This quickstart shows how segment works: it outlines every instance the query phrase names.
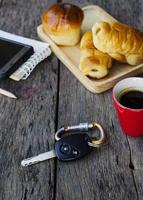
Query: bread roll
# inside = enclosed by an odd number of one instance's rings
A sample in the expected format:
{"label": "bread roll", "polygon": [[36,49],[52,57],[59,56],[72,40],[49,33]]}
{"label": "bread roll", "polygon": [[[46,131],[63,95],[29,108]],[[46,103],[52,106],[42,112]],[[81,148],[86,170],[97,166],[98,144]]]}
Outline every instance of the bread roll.
{"label": "bread roll", "polygon": [[92,32],[91,31],[87,31],[83,36],[81,40],[80,47],[80,63],[79,67],[80,69],[84,74],[84,75],[88,76],[92,78],[96,78],[98,79],[102,78],[107,75],[112,64],[112,60],[110,56],[109,55],[102,52],[96,49],[93,44]]}
{"label": "bread roll", "polygon": [[108,53],[111,57],[121,62],[130,64],[131,65],[137,65],[143,62],[143,33],[142,33],[135,29],[130,27],[127,25],[116,22],[113,22],[110,24],[106,22],[99,22],[94,25],[92,29],[94,46],[101,51],[105,52],[103,53]]}
{"label": "bread roll", "polygon": [[42,23],[44,32],[49,35],[54,42],[59,45],[70,46],[76,45],[79,42],[80,38],[81,25],[83,20],[83,11],[78,7],[74,5],[67,3],[60,3],[54,5],[44,12],[42,16]]}

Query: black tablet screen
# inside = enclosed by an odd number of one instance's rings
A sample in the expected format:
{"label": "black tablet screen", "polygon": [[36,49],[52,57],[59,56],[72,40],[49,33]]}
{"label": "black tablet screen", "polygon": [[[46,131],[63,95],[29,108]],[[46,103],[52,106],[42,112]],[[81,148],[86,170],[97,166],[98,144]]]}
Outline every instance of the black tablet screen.
{"label": "black tablet screen", "polygon": [[0,38],[0,68],[1,68],[15,56],[23,47],[22,45],[15,43],[10,41],[10,42],[6,40]]}

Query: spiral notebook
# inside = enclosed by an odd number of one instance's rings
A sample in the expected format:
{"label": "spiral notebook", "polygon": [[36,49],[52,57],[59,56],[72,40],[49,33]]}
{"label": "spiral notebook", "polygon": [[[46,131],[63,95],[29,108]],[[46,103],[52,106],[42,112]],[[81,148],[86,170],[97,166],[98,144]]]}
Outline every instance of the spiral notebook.
{"label": "spiral notebook", "polygon": [[50,47],[49,49],[49,44],[35,40],[19,36],[9,33],[5,32],[0,30],[0,37],[1,37],[15,41],[25,44],[27,44],[33,47],[34,49],[34,54],[21,66],[12,74],[11,73],[10,78],[16,81],[18,81],[22,79],[24,80],[27,79],[36,66],[42,61],[49,56],[50,56],[51,52]]}

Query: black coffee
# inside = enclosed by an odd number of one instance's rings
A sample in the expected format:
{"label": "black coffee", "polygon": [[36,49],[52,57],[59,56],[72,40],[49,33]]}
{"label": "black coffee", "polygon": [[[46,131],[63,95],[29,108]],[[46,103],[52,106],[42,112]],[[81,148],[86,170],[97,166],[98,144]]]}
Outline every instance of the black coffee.
{"label": "black coffee", "polygon": [[119,100],[120,104],[121,104],[126,107],[134,109],[143,109],[143,93],[142,91],[132,90],[134,91],[129,91],[120,96]]}

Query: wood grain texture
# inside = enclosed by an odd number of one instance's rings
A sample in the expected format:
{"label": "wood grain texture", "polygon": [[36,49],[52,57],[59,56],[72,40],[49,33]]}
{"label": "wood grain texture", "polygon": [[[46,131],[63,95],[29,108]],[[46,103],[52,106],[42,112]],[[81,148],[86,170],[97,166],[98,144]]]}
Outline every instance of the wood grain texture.
{"label": "wood grain texture", "polygon": [[[67,164],[58,162],[57,169],[57,179],[56,200],[66,199],[75,200],[73,199],[96,200],[113,200],[117,199],[121,200],[136,199],[143,199],[142,194],[143,185],[142,182],[142,176],[139,175],[142,173],[142,163],[141,159],[142,145],[142,139],[127,138],[122,132],[117,121],[112,102],[111,95],[111,91],[105,93],[100,95],[94,95],[87,91],[71,74],[61,63],[60,79],[59,108],[59,128],[66,120],[66,123],[74,124],[80,122],[96,120],[103,125],[109,137],[109,145],[103,149],[97,150],[87,157],[76,162]],[[111,0],[107,1],[106,0],[90,1],[76,1],[68,1],[78,5],[83,6],[94,3],[102,7],[110,13],[114,17],[121,21],[135,26],[143,30],[142,25],[141,18],[143,14],[142,7],[142,2],[141,0],[136,3],[132,0],[125,1],[119,0],[115,1]],[[135,163],[138,165],[139,169],[134,168]]]}
{"label": "wood grain texture", "polygon": [[[39,65],[32,74],[26,81],[21,81],[18,83],[11,80],[1,81],[0,83],[0,87],[8,89],[13,92],[19,97],[17,101],[6,97],[0,96],[0,172],[0,200],[45,200],[54,198],[54,181],[55,161],[53,160],[23,169],[20,165],[21,159],[44,152],[53,148],[55,127],[56,109],[58,64],[56,57],[52,56]],[[5,0],[0,9],[0,29],[21,35],[37,39],[35,27],[40,23],[40,16],[42,11],[52,3],[55,1],[41,1],[37,0],[21,1],[23,0],[13,1]]]}
{"label": "wood grain texture", "polygon": [[[143,200],[143,195],[142,156],[143,146],[141,138],[127,138],[122,132],[117,121],[112,103],[111,95],[111,91],[99,95],[95,95],[88,92],[70,72],[66,69],[64,65],[60,64],[60,75],[58,68],[58,62],[55,56],[51,56],[37,67],[28,80],[17,83],[11,80],[3,81],[0,82],[0,87],[6,88],[15,93],[20,99],[15,100],[0,96],[0,195],[0,200]],[[88,156],[83,159],[74,162],[64,163],[52,160],[35,165],[24,169],[20,167],[20,161],[24,158],[52,149],[54,141],[54,132],[57,127],[57,121],[60,128],[64,123],[71,124],[77,124],[81,122],[91,121],[95,119],[102,124],[108,135],[109,139],[109,144],[101,149],[97,149]],[[31,0],[27,1],[19,0],[4,0],[0,9],[0,29],[33,38],[37,39],[36,28],[40,23],[40,16],[43,9],[56,2],[52,0]],[[81,6],[85,6],[94,3],[102,7],[117,19],[137,27],[143,30],[143,4],[142,0],[115,0],[92,0],[88,1],[84,0],[77,1],[73,0],[67,1]]]}

